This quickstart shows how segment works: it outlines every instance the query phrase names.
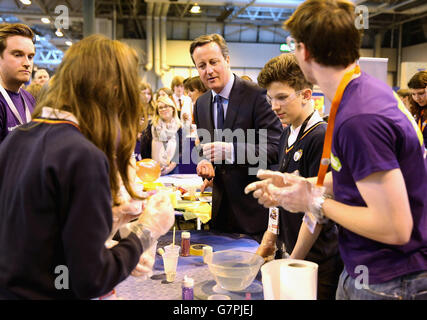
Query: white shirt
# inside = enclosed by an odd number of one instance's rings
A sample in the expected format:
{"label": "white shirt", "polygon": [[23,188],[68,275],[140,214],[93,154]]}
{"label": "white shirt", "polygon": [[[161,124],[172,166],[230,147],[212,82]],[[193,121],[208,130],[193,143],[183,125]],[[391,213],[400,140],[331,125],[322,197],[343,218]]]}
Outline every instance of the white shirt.
{"label": "white shirt", "polygon": [[[290,127],[290,133],[288,139],[288,147],[295,143],[296,140],[300,131],[302,125],[294,129],[292,125]],[[315,110],[313,114],[307,124],[304,131],[305,132],[309,129],[314,125],[320,121],[324,121],[323,118],[321,118],[317,110]]]}
{"label": "white shirt", "polygon": [[[225,86],[219,94],[223,99],[222,98],[222,103],[224,111],[224,123],[226,116],[229,102],[229,98],[231,90],[232,89],[235,77],[232,73],[231,76],[229,80]],[[214,111],[213,109],[214,115],[214,120],[215,128],[217,128],[217,105],[215,101],[215,98],[217,94],[212,89],[212,99],[214,106]]]}

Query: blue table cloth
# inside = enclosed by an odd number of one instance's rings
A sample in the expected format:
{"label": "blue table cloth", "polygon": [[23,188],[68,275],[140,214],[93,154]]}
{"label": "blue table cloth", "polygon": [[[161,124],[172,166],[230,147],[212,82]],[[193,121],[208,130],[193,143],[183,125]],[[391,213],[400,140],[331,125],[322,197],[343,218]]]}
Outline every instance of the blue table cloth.
{"label": "blue table cloth", "polygon": [[[263,299],[262,286],[260,280],[260,272],[252,284],[246,290],[239,292],[231,292],[223,290],[217,286],[213,276],[208,269],[208,265],[203,263],[203,256],[197,256],[179,257],[177,269],[177,273],[175,281],[171,283],[166,282],[166,276],[164,272],[163,263],[161,256],[157,254],[152,277],[145,280],[131,276],[121,283],[116,288],[116,299],[137,300],[181,300],[181,286],[185,275],[194,279],[194,293],[195,299],[205,299],[212,294],[226,294],[232,299]],[[201,230],[191,230],[191,244],[204,244],[212,246],[214,252],[231,249],[244,251],[255,252],[258,247],[258,243],[248,236],[239,234],[229,234],[215,233]],[[157,247],[163,247],[172,243],[172,232],[170,232],[160,238]],[[180,245],[181,239],[181,231],[176,231],[175,239],[175,243]]]}

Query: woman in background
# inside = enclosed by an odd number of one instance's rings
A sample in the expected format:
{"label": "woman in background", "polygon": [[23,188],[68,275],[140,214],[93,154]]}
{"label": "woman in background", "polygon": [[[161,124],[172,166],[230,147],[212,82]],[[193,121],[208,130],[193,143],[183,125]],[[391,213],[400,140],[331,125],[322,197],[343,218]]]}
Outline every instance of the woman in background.
{"label": "woman in background", "polygon": [[173,161],[177,150],[177,144],[180,140],[178,131],[181,129],[181,121],[179,120],[176,106],[170,98],[161,95],[156,102],[156,106],[155,113],[153,117],[151,130],[152,136],[152,158],[160,164],[162,176],[171,173],[175,168],[177,164],[176,161]]}

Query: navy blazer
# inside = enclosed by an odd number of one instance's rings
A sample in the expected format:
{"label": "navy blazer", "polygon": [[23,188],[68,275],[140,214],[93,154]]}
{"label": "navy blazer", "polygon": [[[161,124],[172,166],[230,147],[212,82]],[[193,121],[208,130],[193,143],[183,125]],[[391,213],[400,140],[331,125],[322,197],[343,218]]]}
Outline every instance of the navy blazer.
{"label": "navy blazer", "polygon": [[[279,140],[283,129],[279,120],[266,100],[266,90],[253,83],[243,80],[235,75],[235,80],[229,97],[229,101],[223,129],[229,129],[234,132],[239,129],[245,134],[245,141],[239,141],[235,138],[230,140],[234,146],[235,163],[215,165],[215,176],[213,186],[212,221],[212,227],[220,231],[242,233],[258,236],[266,230],[268,222],[268,210],[259,204],[252,194],[246,195],[243,190],[248,184],[257,180],[255,171],[251,176],[248,169],[265,168],[278,162],[278,150]],[[211,89],[198,98],[194,107],[194,118],[196,123],[201,144],[216,141],[214,129],[212,93]],[[251,155],[256,157],[266,153],[266,160],[259,163],[253,163]],[[261,129],[266,129],[266,144],[259,140],[260,135],[264,136]],[[205,129],[205,134],[202,134],[201,129]],[[252,139],[254,131],[256,139]],[[251,134],[249,129],[254,129]]]}

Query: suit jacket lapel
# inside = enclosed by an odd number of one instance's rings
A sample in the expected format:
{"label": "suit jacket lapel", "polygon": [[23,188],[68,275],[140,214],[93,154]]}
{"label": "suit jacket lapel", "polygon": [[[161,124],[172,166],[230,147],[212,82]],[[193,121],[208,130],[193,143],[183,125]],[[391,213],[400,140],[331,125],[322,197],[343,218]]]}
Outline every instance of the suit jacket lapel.
{"label": "suit jacket lapel", "polygon": [[224,124],[224,128],[227,128],[232,129],[238,113],[241,103],[244,98],[244,90],[243,90],[240,78],[236,75],[235,74],[235,78],[233,86],[230,93],[228,106]]}
{"label": "suit jacket lapel", "polygon": [[212,94],[209,90],[209,94],[206,94],[199,98],[204,100],[200,101],[200,106],[204,106],[203,110],[203,114],[200,115],[203,117],[203,121],[200,122],[206,125],[205,129],[209,131],[212,138],[214,135],[214,128],[213,111]]}

